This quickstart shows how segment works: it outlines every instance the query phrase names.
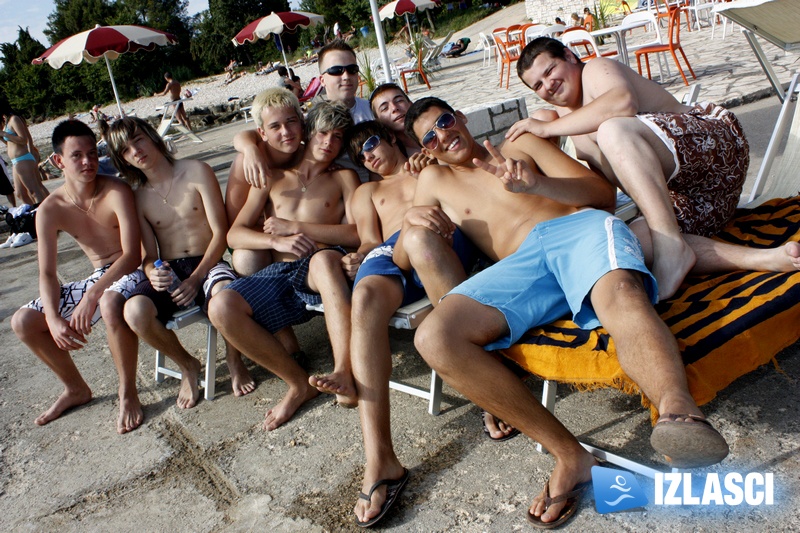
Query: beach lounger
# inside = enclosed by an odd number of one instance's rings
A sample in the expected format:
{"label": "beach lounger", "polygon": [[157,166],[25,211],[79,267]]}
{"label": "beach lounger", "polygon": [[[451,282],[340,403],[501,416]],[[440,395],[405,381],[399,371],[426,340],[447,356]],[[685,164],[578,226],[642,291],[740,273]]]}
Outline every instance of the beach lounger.
{"label": "beach lounger", "polygon": [[[198,306],[194,306],[186,310],[176,312],[166,324],[168,330],[176,331],[196,323],[204,324],[207,328],[206,339],[206,355],[204,379],[200,380],[200,386],[204,388],[204,399],[213,400],[215,395],[217,331]],[[166,366],[165,355],[156,349],[155,358],[155,381],[160,384],[167,377],[182,379],[182,373],[178,370],[174,370]]]}
{"label": "beach lounger", "polygon": [[204,141],[199,136],[181,124],[177,123],[175,116],[178,104],[188,101],[191,98],[183,98],[175,101],[165,102],[163,109],[162,119],[157,130],[158,134],[163,138],[166,138],[171,127],[175,128],[195,142],[200,143]]}

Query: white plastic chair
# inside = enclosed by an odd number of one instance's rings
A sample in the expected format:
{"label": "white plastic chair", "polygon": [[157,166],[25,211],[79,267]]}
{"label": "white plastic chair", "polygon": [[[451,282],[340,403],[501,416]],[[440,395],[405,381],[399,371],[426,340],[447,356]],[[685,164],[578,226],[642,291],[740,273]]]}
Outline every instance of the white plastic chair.
{"label": "white plastic chair", "polygon": [[488,37],[485,33],[479,31],[479,39],[482,47],[483,53],[483,66],[491,65],[492,56],[496,53],[496,45],[493,40]]}
{"label": "white plastic chair", "polygon": [[539,37],[542,36],[543,32],[547,27],[546,25],[542,24],[537,24],[528,27],[525,31],[524,40],[526,44]]}
{"label": "white plastic chair", "polygon": [[553,38],[559,38],[563,33],[566,29],[566,26],[562,24],[554,24],[549,26],[548,26],[542,30],[541,36],[545,36]]}
{"label": "white plastic chair", "polygon": [[[574,29],[562,34],[561,39],[562,43],[575,53],[575,55],[583,60],[592,59],[596,57],[603,57],[594,37],[590,33],[585,30],[579,29]],[[591,53],[587,54],[582,55],[577,47],[572,45],[584,46],[585,45],[591,47]]]}

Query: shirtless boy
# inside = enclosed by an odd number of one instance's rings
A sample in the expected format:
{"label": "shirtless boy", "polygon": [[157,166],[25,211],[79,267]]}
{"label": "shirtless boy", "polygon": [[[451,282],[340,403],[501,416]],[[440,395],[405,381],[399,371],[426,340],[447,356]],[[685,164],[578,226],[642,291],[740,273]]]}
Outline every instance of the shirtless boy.
{"label": "shirtless boy", "polygon": [[[545,490],[534,499],[526,518],[537,524],[557,525],[572,516],[596,461],[512,372],[500,363],[489,351],[508,347],[534,325],[548,323],[570,312],[581,327],[590,328],[602,324],[615,340],[620,364],[663,415],[651,433],[651,443],[658,452],[672,458],[673,465],[687,468],[718,463],[729,453],[725,440],[705,420],[689,392],[676,340],[652,307],[657,297],[655,280],[646,268],[637,240],[623,222],[603,211],[581,207],[590,205],[606,209],[615,204],[612,185],[559,151],[551,142],[525,134],[497,149],[478,145],[466,129],[464,117],[441,100],[426,97],[412,105],[406,116],[407,132],[420,141],[425,151],[450,166],[429,166],[420,173],[414,206],[438,206],[483,252],[497,263],[451,290],[418,329],[414,343],[429,365],[466,397],[544,445],[557,461]],[[426,288],[435,287],[448,293],[448,274],[440,265],[452,252],[439,235],[425,226],[410,224],[408,213],[394,255],[399,266],[413,265]],[[547,507],[545,494],[554,498]],[[442,223],[433,218],[434,228]]]}
{"label": "shirtless boy", "polygon": [[658,282],[660,300],[672,296],[696,261],[696,256],[680,233],[711,236],[721,230],[732,217],[740,196],[749,163],[748,145],[739,122],[732,113],[714,104],[702,103],[693,107],[680,104],[669,92],[616,61],[601,57],[584,64],[558,40],[540,37],[525,46],[517,65],[519,77],[543,100],[555,106],[555,111],[541,112],[514,125],[506,136],[512,140],[527,131],[545,139],[568,134],[573,139],[578,155],[622,189],[635,201],[645,218],[647,226],[636,230],[637,235],[649,234],[654,250],[653,273]]}
{"label": "shirtless boy", "polygon": [[[337,394],[337,400],[343,405],[355,405],[355,393],[350,366],[350,290],[343,266],[344,246],[355,248],[359,244],[356,229],[352,223],[342,224],[343,220],[352,221],[348,206],[359,181],[350,170],[329,171],[329,166],[341,151],[344,132],[353,122],[343,106],[320,101],[310,112],[306,123],[307,141],[302,158],[295,168],[287,170],[275,170],[267,188],[251,188],[246,202],[228,233],[229,244],[235,248],[266,249],[271,251],[273,264],[253,275],[236,281],[212,300],[209,315],[212,322],[226,338],[247,356],[285,381],[289,389],[281,401],[266,413],[264,428],[271,431],[289,420],[301,405],[318,394],[317,388]],[[275,333],[288,326],[308,321],[314,315],[306,310],[306,304],[325,303],[325,317],[334,356],[334,372],[311,385],[308,375],[275,338]],[[259,220],[265,213],[268,218],[262,225]]]}
{"label": "shirtless boy", "polygon": [[[101,316],[104,320],[110,349],[119,377],[119,393],[120,409],[116,430],[121,434],[134,430],[143,422],[143,415],[136,388],[138,339],[123,320],[123,307],[132,290],[145,277],[138,268],[141,259],[139,227],[132,192],[127,185],[117,180],[97,175],[98,163],[95,134],[82,121],[70,120],[59,123],[52,133],[53,163],[63,171],[65,182],[39,205],[36,219],[39,248],[39,279],[40,297],[17,311],[10,322],[14,332],[64,383],[64,391],[51,407],[34,421],[41,426],[57,418],[66,410],[89,402],[93,395],[68,352],[85,347],[91,328]],[[60,286],[57,273],[57,238],[61,230],[75,239],[96,270],[87,279]]]}
{"label": "shirtless boy", "polygon": [[[112,124],[109,130],[108,141],[114,163],[128,182],[133,184],[144,252],[143,268],[148,278],[137,286],[124,308],[125,320],[143,340],[175,361],[182,373],[182,381],[177,400],[178,407],[184,409],[194,407],[199,397],[198,379],[201,363],[184,349],[174,332],[166,329],[165,324],[178,309],[195,303],[202,307],[227,284],[237,278],[232,269],[221,259],[226,246],[227,223],[220,189],[215,175],[207,163],[191,160],[175,160],[158,134],[147,122],[139,118],[127,117]],[[235,395],[241,395],[253,390],[252,381],[237,351],[227,342],[226,358]],[[168,265],[181,281],[180,287],[171,294],[167,292],[173,275],[168,269],[155,269],[154,262],[159,258]]]}
{"label": "shirtless boy", "polygon": [[[164,96],[168,94],[171,98],[170,102],[175,102],[181,100],[181,84],[173,78],[171,72],[164,72],[164,78],[167,82],[163,91],[154,93],[153,96]],[[175,113],[175,117],[178,123],[186,127],[187,129],[192,130],[192,126],[186,114],[183,102],[179,102],[175,104],[166,104],[169,105],[176,105]]]}
{"label": "shirtless boy", "polygon": [[[425,292],[415,274],[401,270],[392,261],[393,248],[400,231],[405,213],[412,205],[416,183],[416,177],[406,169],[407,160],[393,134],[377,122],[367,121],[355,126],[350,132],[348,150],[353,161],[359,161],[370,171],[381,176],[382,180],[361,185],[353,196],[352,207],[361,244],[357,251],[345,257],[353,272],[358,268],[353,291],[351,346],[352,363],[366,458],[365,475],[355,509],[357,525],[364,527],[372,526],[380,520],[396,501],[408,478],[408,471],[402,466],[393,449],[390,424],[389,383],[392,367],[388,328],[389,320],[397,308],[423,298]],[[446,237],[467,266],[475,259],[474,247],[451,225]],[[431,294],[431,301],[436,302],[443,294]],[[459,264],[461,275],[465,279],[464,267]]]}

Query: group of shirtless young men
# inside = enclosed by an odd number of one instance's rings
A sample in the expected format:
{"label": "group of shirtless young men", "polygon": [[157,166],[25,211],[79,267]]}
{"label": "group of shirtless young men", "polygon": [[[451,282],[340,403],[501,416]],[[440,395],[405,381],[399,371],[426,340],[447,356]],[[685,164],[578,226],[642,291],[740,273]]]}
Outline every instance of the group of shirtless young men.
{"label": "group of shirtless young men", "polygon": [[[616,62],[600,58],[583,65],[558,42],[544,38],[529,43],[517,64],[521,79],[556,110],[514,124],[501,147],[477,143],[467,129],[465,116],[435,97],[413,102],[393,83],[378,87],[369,100],[377,121],[365,120],[365,101],[355,98],[359,72],[353,51],[338,40],[319,52],[321,77],[330,101],[316,104],[305,120],[295,97],[283,89],[267,89],[252,104],[259,135],[240,134],[224,202],[214,172],[203,162],[173,159],[152,127],[137,118],[124,118],[110,127],[109,143],[115,164],[131,186],[99,175],[93,132],[78,121],[64,121],[53,132],[54,161],[64,171],[65,183],[42,203],[38,216],[41,297],[15,313],[12,329],[64,382],[64,393],[35,422],[41,426],[92,397],[68,352],[83,347],[93,325],[102,315],[120,380],[118,432],[132,431],[144,421],[135,381],[139,337],[174,360],[183,374],[177,405],[188,409],[197,403],[200,364],[163,325],[175,310],[196,301],[227,341],[227,359],[236,396],[255,390],[241,353],[286,381],[288,392],[266,415],[264,428],[271,431],[290,419],[301,405],[322,392],[335,394],[340,405],[358,407],[367,461],[354,512],[357,525],[373,526],[397,500],[410,475],[392,447],[389,400],[391,365],[388,322],[397,307],[427,294],[436,307],[415,333],[415,345],[428,364],[459,392],[494,416],[491,433],[501,436],[517,430],[545,445],[556,461],[551,477],[526,514],[535,527],[553,527],[572,517],[596,461],[493,352],[513,345],[529,328],[569,315],[583,328],[605,327],[614,339],[621,366],[662,414],[651,435],[652,446],[679,467],[706,466],[721,461],[729,451],[724,438],[708,424],[689,393],[677,342],[652,305],[674,294],[686,273],[736,269],[793,270],[800,266],[800,244],[769,250],[746,249],[709,240],[732,216],[747,170],[747,145],[735,116],[720,108],[682,106],[663,89]],[[323,302],[335,368],[326,376],[309,376],[293,356],[300,349],[290,327],[312,318],[305,305]],[[56,274],[56,236],[62,230],[73,236],[97,269],[88,280],[59,287]],[[629,226],[613,216],[616,185],[634,198],[644,217]],[[350,160],[369,169],[375,179],[361,185],[354,171],[333,163],[346,145]],[[597,173],[562,153],[552,138],[571,135],[579,154]],[[170,295],[171,272],[153,266],[161,257],[182,281]],[[467,280],[478,254],[494,263]],[[714,150],[693,148],[698,136],[714,137]],[[230,245],[233,268],[220,260]]]}

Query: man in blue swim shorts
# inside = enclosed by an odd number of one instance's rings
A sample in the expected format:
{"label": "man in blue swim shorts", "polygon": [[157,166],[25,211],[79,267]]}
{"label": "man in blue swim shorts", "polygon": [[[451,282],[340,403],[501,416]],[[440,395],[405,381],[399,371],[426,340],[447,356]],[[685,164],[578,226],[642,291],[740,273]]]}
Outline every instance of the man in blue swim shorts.
{"label": "man in blue swim shorts", "polygon": [[[533,502],[525,516],[539,528],[559,525],[572,517],[596,461],[510,370],[501,364],[489,350],[510,346],[529,328],[570,314],[583,328],[602,324],[614,338],[621,366],[662,413],[684,413],[665,435],[666,425],[657,424],[650,439],[657,451],[686,466],[710,465],[721,461],[728,453],[728,445],[719,433],[699,421],[705,419],[689,393],[676,340],[652,307],[658,295],[655,280],[646,268],[640,244],[628,228],[611,214],[584,206],[613,209],[615,192],[607,181],[567,156],[549,141],[525,133],[495,149],[491,144],[478,145],[465,126],[465,117],[437,98],[423,98],[411,106],[406,115],[406,132],[421,143],[425,152],[450,166],[429,166],[419,174],[414,206],[438,206],[495,264],[449,292],[418,329],[414,343],[429,365],[470,400],[506,421],[547,448],[557,461],[546,488]],[[408,224],[408,216],[393,256],[400,267],[413,266],[425,286],[449,274],[436,266],[438,257],[452,253],[439,236],[424,226]]]}
{"label": "man in blue swim shorts", "polygon": [[[56,375],[64,385],[64,391],[48,410],[35,419],[35,424],[42,425],[52,422],[67,410],[92,401],[92,392],[75,365],[69,352],[83,348],[94,324],[103,315],[110,349],[119,377],[119,415],[116,429],[120,434],[135,430],[144,420],[136,386],[138,339],[123,319],[123,307],[133,288],[144,276],[137,268],[141,262],[140,235],[133,194],[129,186],[118,180],[96,175],[99,164],[94,133],[85,123],[70,119],[57,125],[52,134],[54,164],[63,171],[65,183],[44,200],[38,209],[36,220],[38,239],[40,297],[18,310],[10,321],[14,332]],[[57,272],[57,250],[58,236],[61,231],[74,237],[93,265],[94,271],[86,280],[60,285]]]}
{"label": "man in blue swim shorts", "polygon": [[251,359],[283,380],[289,389],[281,401],[267,411],[263,425],[266,430],[273,430],[289,420],[301,405],[320,393],[309,381],[309,376],[274,335],[285,328],[311,320],[314,314],[306,310],[306,305],[324,303],[326,324],[333,352],[334,368],[328,378],[340,385],[335,392],[339,404],[349,406],[355,405],[350,358],[350,308],[351,288],[343,267],[344,247],[352,249],[358,247],[358,236],[350,210],[351,198],[358,185],[357,175],[349,169],[331,169],[331,164],[341,151],[345,130],[353,124],[345,106],[323,101],[313,107],[306,120],[306,144],[300,150],[297,164],[287,169],[273,168],[268,185],[262,188],[250,187],[247,199],[228,232],[228,243],[233,249],[268,250],[273,263],[252,275],[236,281],[210,301],[209,318],[226,338]]}

